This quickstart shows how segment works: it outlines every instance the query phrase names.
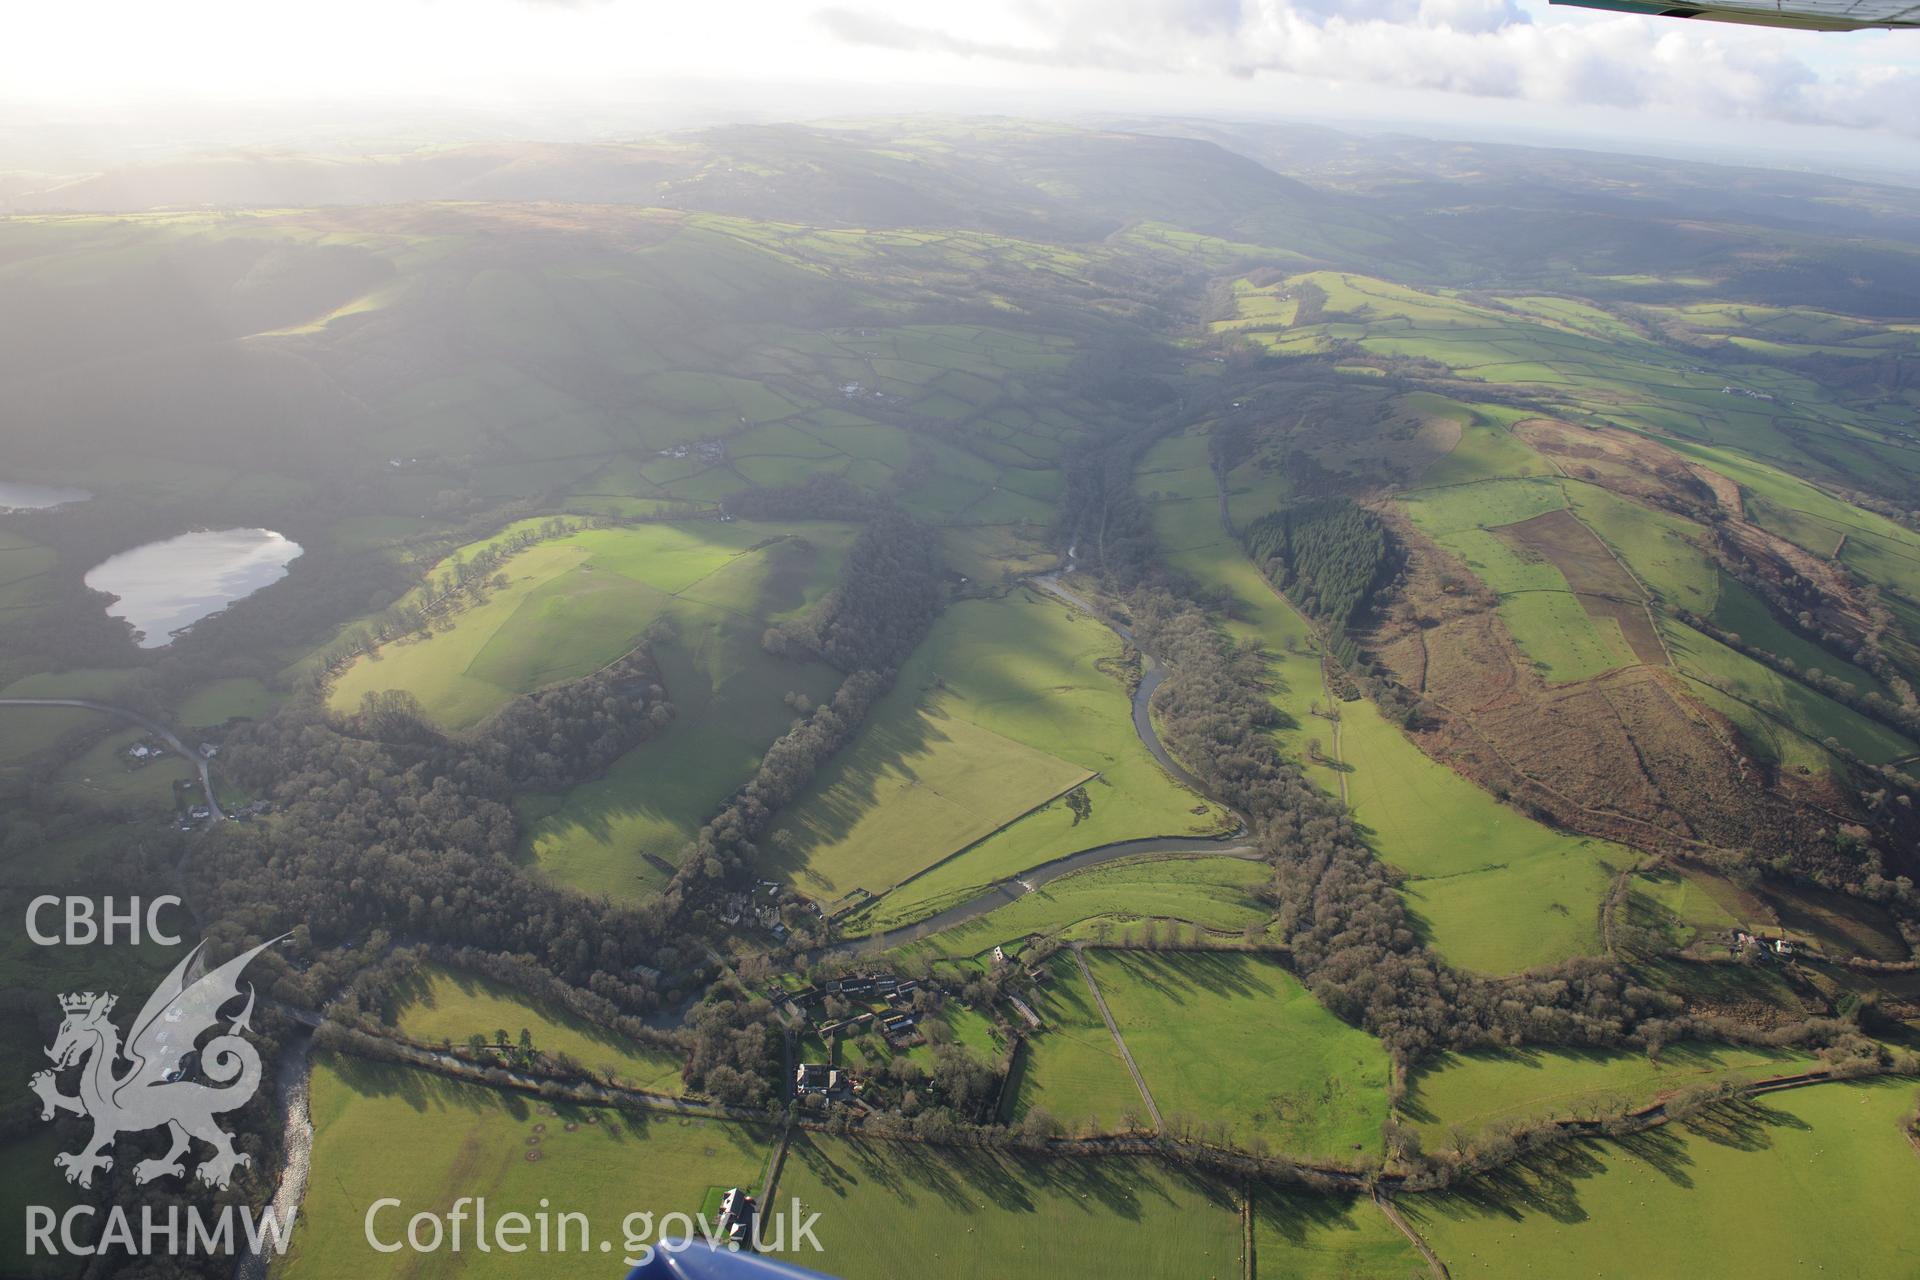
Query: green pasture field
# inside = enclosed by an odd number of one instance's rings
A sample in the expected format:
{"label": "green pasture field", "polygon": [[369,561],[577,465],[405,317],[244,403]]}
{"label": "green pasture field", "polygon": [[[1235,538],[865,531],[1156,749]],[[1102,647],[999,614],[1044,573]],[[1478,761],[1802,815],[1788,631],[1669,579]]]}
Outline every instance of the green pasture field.
{"label": "green pasture field", "polygon": [[1142,1130],[1150,1125],[1150,1115],[1070,953],[1061,952],[1048,961],[1046,982],[1035,993],[1032,1005],[1044,1028],[1028,1036],[1006,1087],[1008,1119],[1018,1121],[1038,1107],[1075,1133],[1108,1133],[1124,1131],[1123,1117],[1131,1117]]}
{"label": "green pasture field", "polygon": [[[1340,773],[1327,765],[1313,763],[1308,757],[1307,740],[1316,738],[1330,751],[1331,724],[1312,713],[1330,706],[1320,668],[1319,643],[1308,623],[1282,599],[1219,521],[1216,502],[1217,484],[1208,461],[1206,435],[1192,432],[1162,440],[1145,457],[1136,476],[1136,490],[1163,495],[1151,506],[1162,558],[1200,580],[1231,592],[1234,614],[1222,623],[1234,640],[1257,642],[1268,651],[1268,698],[1285,721],[1274,737],[1323,789],[1338,794]],[[1261,482],[1237,469],[1228,479],[1229,502],[1236,520],[1251,519],[1273,510],[1283,497],[1270,477]]]}
{"label": "green pasture field", "polygon": [[[338,712],[352,712],[367,692],[404,688],[438,722],[451,729],[469,729],[518,694],[588,674],[625,655],[657,617],[685,612],[695,621],[710,621],[714,610],[750,615],[759,626],[816,598],[831,585],[851,533],[844,525],[816,524],[789,526],[705,521],[590,530],[535,545],[515,556],[501,570],[510,584],[437,625],[433,637],[392,642],[354,662],[336,681],[328,705]],[[796,533],[807,545],[768,539]]]}
{"label": "green pasture field", "polygon": [[1390,1067],[1384,1048],[1372,1035],[1342,1023],[1273,958],[1249,953],[1088,950],[1088,965],[1161,1113],[1171,1126],[1186,1116],[1204,1132],[1226,1131],[1239,1146],[1262,1144],[1275,1152],[1354,1165],[1380,1153]]}
{"label": "green pasture field", "polygon": [[1502,306],[1530,315],[1538,316],[1554,324],[1599,338],[1637,344],[1645,339],[1621,318],[1590,303],[1567,297],[1546,295],[1536,296],[1506,295],[1500,299]]}
{"label": "green pasture field", "polygon": [[[1468,528],[1437,534],[1435,542],[1460,557],[1471,571],[1498,594],[1498,614],[1517,644],[1531,659],[1542,677],[1552,684],[1583,680],[1634,662],[1635,657],[1616,620],[1593,618],[1574,594],[1562,571],[1544,556],[1532,556],[1492,529]],[[1418,524],[1424,509],[1418,503],[1409,506]]]}
{"label": "green pasture field", "polygon": [[1459,531],[1494,528],[1515,523],[1568,506],[1566,493],[1557,477],[1497,477],[1456,485],[1420,489],[1399,498],[1410,519],[1436,541]]}
{"label": "green pasture field", "polygon": [[133,805],[156,811],[175,809],[173,782],[197,779],[196,766],[170,751],[159,759],[137,765],[127,759],[126,750],[151,736],[141,729],[128,729],[108,735],[75,759],[62,766],[55,776],[55,784],[67,798],[80,804]]}
{"label": "green pasture field", "polygon": [[791,842],[791,861],[776,848],[768,864],[786,872],[804,892],[832,904],[859,890],[875,895],[1093,777],[1089,771],[965,720],[965,708],[949,709],[932,689],[901,684],[883,701],[854,751],[831,762],[797,810],[779,824],[775,835]]}
{"label": "green pasture field", "polygon": [[252,677],[234,677],[211,681],[193,690],[174,712],[173,717],[183,727],[218,727],[234,719],[263,719],[271,714],[280,701],[280,696]]}
{"label": "green pasture field", "polygon": [[1677,666],[1686,676],[1715,690],[1724,699],[1714,704],[1762,748],[1784,749],[1778,745],[1782,735],[1797,735],[1807,740],[1806,746],[1775,757],[1792,764],[1808,756],[1830,737],[1871,762],[1881,763],[1911,755],[1916,748],[1907,738],[1814,690],[1675,620],[1660,619],[1661,632]]}
{"label": "green pasture field", "polygon": [[[702,1118],[557,1105],[396,1065],[320,1053],[314,1061],[310,1100],[314,1137],[311,1172],[292,1249],[280,1267],[292,1280],[332,1280],[344,1276],[577,1276],[585,1265],[618,1268],[626,1251],[621,1222],[631,1212],[698,1213],[711,1186],[758,1185],[772,1136],[756,1128]],[[400,1237],[412,1212],[444,1210],[461,1196],[485,1197],[490,1218],[510,1212],[567,1212],[587,1214],[596,1240],[611,1240],[609,1254],[590,1247],[591,1265],[577,1252],[481,1253],[470,1245],[460,1253],[375,1252],[366,1239],[364,1221],[375,1199],[395,1196],[404,1206],[375,1219],[384,1240]]]}
{"label": "green pasture field", "polygon": [[1452,447],[1425,469],[1418,479],[1418,489],[1442,488],[1500,478],[1552,475],[1552,465],[1509,432],[1513,422],[1528,415],[1500,406],[1462,403],[1429,393],[1419,392],[1401,396],[1396,403],[1402,411],[1455,424],[1456,440]]}
{"label": "green pasture field", "polygon": [[72,670],[39,673],[18,679],[0,690],[0,697],[76,697],[110,701],[145,674],[140,668],[77,668]]}
{"label": "green pasture field", "polygon": [[[996,823],[1011,824],[937,867],[932,864],[965,845],[937,830],[901,832],[883,849],[845,838],[818,849],[788,871],[804,890],[818,873],[829,886],[899,887],[860,917],[854,928],[884,929],[922,918],[1000,879],[1066,854],[1118,840],[1161,835],[1210,835],[1223,828],[1222,814],[1164,772],[1133,732],[1121,641],[1106,626],[1062,601],[1023,588],[1000,600],[961,600],[948,609],[927,641],[903,667],[894,690],[844,764],[832,767],[783,825],[786,830],[828,832],[847,820],[856,837],[872,803],[857,770],[877,739],[916,746],[929,725],[943,735],[962,722],[1062,762],[1062,790],[1084,776],[1092,812],[1079,822],[1062,799],[1034,811],[1024,792],[1009,792],[1000,800]],[[966,762],[936,735],[925,765],[912,752],[896,750],[882,759],[904,759],[926,785],[946,789],[937,770]],[[859,860],[887,870],[889,881],[850,880],[843,869]]]}
{"label": "green pasture field", "polygon": [[1104,924],[1116,930],[1148,919],[1196,924],[1214,932],[1236,935],[1248,925],[1263,925],[1270,913],[1254,894],[1269,876],[1261,862],[1223,856],[1157,857],[1149,855],[1081,870],[1063,877],[985,915],[898,949],[902,955],[952,959],[976,956],[1008,941],[1040,934],[1084,937]]}
{"label": "green pasture field", "polygon": [[1701,1085],[1748,1081],[1796,1074],[1819,1067],[1819,1060],[1801,1051],[1687,1042],[1665,1046],[1657,1060],[1639,1051],[1533,1047],[1445,1054],[1420,1066],[1400,1106],[1400,1116],[1418,1126],[1425,1150],[1464,1149],[1484,1133],[1519,1123],[1590,1118],[1611,1109],[1639,1108],[1671,1092]]}
{"label": "green pasture field", "polygon": [[[980,1010],[950,999],[940,1012],[939,1021],[952,1035],[951,1043],[983,1059],[991,1059],[999,1050],[1000,1041],[992,1022]],[[911,1049],[908,1055],[929,1068],[932,1062],[932,1045],[924,1044]]]}
{"label": "green pasture field", "polygon": [[1618,622],[1611,618],[1594,618],[1567,588],[1504,593],[1496,610],[1517,644],[1532,660],[1536,669],[1549,684],[1563,684],[1587,679],[1638,661]]}
{"label": "green pasture field", "polygon": [[1243,1275],[1243,1234],[1236,1201],[1226,1188],[1206,1178],[1151,1161],[1132,1159],[1040,1159],[979,1148],[884,1142],[796,1133],[781,1173],[776,1198],[799,1197],[803,1211],[821,1214],[816,1231],[824,1252],[787,1253],[785,1259],[849,1280],[891,1280],[908,1273],[933,1279],[990,1275],[1045,1276],[1055,1280],[1106,1280],[1122,1258],[1127,1274],[1225,1277]]}
{"label": "green pasture field", "polygon": [[1712,683],[1682,673],[1682,679],[1690,693],[1706,706],[1727,717],[1740,731],[1741,736],[1759,759],[1808,773],[1826,772],[1834,767],[1834,759],[1824,747],[1797,730],[1785,725],[1746,702],[1723,692]]}
{"label": "green pasture field", "polygon": [[1019,525],[952,526],[942,530],[943,559],[949,569],[973,581],[985,583],[1004,581],[1045,570],[1057,556],[1039,532]]}
{"label": "green pasture field", "polygon": [[1866,320],[1813,308],[1710,302],[1672,306],[1647,306],[1645,310],[1697,333],[1726,334],[1762,334],[1794,344],[1823,344],[1840,347],[1846,344],[1864,344],[1869,351],[1890,347],[1903,348],[1911,346],[1920,330],[1913,326]]}
{"label": "green pasture field", "polygon": [[[504,705],[511,697],[549,683],[588,673],[630,650],[644,626],[665,605],[661,595],[613,574],[599,574],[580,582],[578,594],[568,591],[589,556],[577,543],[567,539],[539,544],[515,556],[501,569],[511,584],[438,626],[431,638],[394,641],[358,659],[335,679],[328,705],[337,712],[352,713],[368,693],[397,689],[412,693],[425,712],[447,728],[468,729]],[[540,669],[508,670],[515,655],[542,664]],[[534,613],[527,624],[508,630],[529,602]],[[482,657],[491,646],[494,651],[492,664]],[[509,637],[497,646],[493,645],[503,631]],[[537,643],[544,630],[550,645]]]}
{"label": "green pasture field", "polygon": [[45,603],[57,559],[57,553],[10,531],[0,530],[0,615],[27,613]]}
{"label": "green pasture field", "polygon": [[1212,332],[1223,332],[1245,327],[1270,327],[1283,329],[1291,325],[1298,308],[1298,300],[1288,294],[1288,281],[1259,287],[1243,277],[1232,282],[1233,316],[1211,322],[1208,327]]}
{"label": "green pasture field", "polygon": [[[1810,379],[1764,364],[1698,369],[1691,353],[1650,340],[1605,311],[1568,299],[1518,295],[1485,305],[1439,290],[1417,290],[1350,273],[1318,272],[1286,282],[1289,288],[1311,280],[1329,293],[1323,320],[1281,329],[1276,318],[1249,314],[1234,328],[1278,350],[1315,350],[1334,339],[1355,342],[1374,354],[1436,360],[1469,377],[1563,400],[1555,411],[1574,418],[1593,418],[1741,451],[1799,474],[1825,475],[1846,483],[1871,481],[1890,468],[1912,470],[1912,454],[1895,452],[1880,431],[1905,428],[1903,414],[1877,414],[1840,402]],[[1512,457],[1481,466],[1471,446],[1427,476],[1427,484],[1501,473]],[[1770,394],[1772,401],[1725,394],[1726,385]],[[1783,354],[1821,349],[1822,344],[1788,343]]]}
{"label": "green pasture field", "polygon": [[[1356,818],[1379,856],[1413,877],[1402,890],[1419,928],[1450,963],[1483,972],[1510,973],[1600,951],[1599,910],[1614,871],[1635,864],[1639,854],[1609,842],[1562,835],[1525,817],[1426,755],[1367,700],[1339,704],[1343,771],[1304,763],[1309,778],[1336,795],[1343,780]],[[1152,504],[1156,528],[1169,563],[1233,594],[1236,617],[1225,624],[1236,640],[1257,639],[1270,653],[1271,700],[1293,725],[1275,735],[1295,761],[1306,762],[1309,738],[1331,749],[1331,725],[1311,712],[1329,707],[1307,626],[1278,597],[1237,545],[1221,530],[1212,503],[1177,498]],[[1556,481],[1517,478],[1424,491],[1406,500],[1440,530],[1475,529],[1483,493],[1489,520],[1508,523],[1557,508],[1564,500]],[[1190,433],[1161,442],[1143,458],[1136,488],[1186,494],[1211,484],[1203,435]]]}
{"label": "green pasture field", "polygon": [[1417,927],[1453,964],[1481,972],[1507,974],[1602,950],[1598,912],[1615,873],[1640,861],[1636,851],[1607,841],[1563,834],[1532,821],[1420,752],[1372,703],[1364,700],[1341,706],[1343,754],[1352,771],[1346,780],[1355,818],[1377,853],[1410,877],[1401,890]]}
{"label": "green pasture field", "polygon": [[1727,449],[1683,441],[1670,441],[1671,446],[1727,475],[1739,485],[1751,519],[1764,528],[1794,542],[1819,556],[1831,556],[1838,547],[1841,563],[1910,600],[1920,600],[1920,535],[1877,513],[1852,506],[1797,475]]}
{"label": "green pasture field", "polygon": [[1456,1277],[1584,1277],[1602,1274],[1665,1280],[1709,1275],[1759,1277],[1912,1275],[1920,1268],[1920,1220],[1910,1210],[1920,1194],[1920,1162],[1900,1126],[1915,1102],[1913,1080],[1884,1079],[1791,1090],[1724,1107],[1620,1141],[1590,1140],[1560,1147],[1443,1195],[1400,1198],[1397,1203]]}
{"label": "green pasture field", "polygon": [[1259,1280],[1404,1280],[1426,1274],[1426,1264],[1411,1244],[1376,1206],[1363,1197],[1319,1194],[1268,1184],[1255,1184],[1250,1193],[1254,1246],[1254,1276]]}
{"label": "green pasture field", "polygon": [[1612,549],[1644,587],[1664,604],[1681,606],[1704,616],[1711,616],[1717,605],[1720,574],[1700,547],[1705,531],[1692,521],[1638,504],[1593,484],[1570,480],[1564,482],[1568,507]]}
{"label": "green pasture field", "polygon": [[548,1054],[565,1054],[604,1080],[611,1067],[615,1082],[630,1088],[676,1095],[682,1091],[680,1055],[640,1045],[584,1019],[480,975],[428,965],[399,990],[394,1026],[403,1036],[429,1047],[445,1041],[461,1047],[476,1032],[493,1044],[498,1030],[505,1030],[517,1046],[521,1029],[531,1030],[535,1049]]}
{"label": "green pasture field", "polygon": [[1601,951],[1598,912],[1614,873],[1640,861],[1636,851],[1607,841],[1562,834],[1525,817],[1425,755],[1368,700],[1341,705],[1343,753],[1352,770],[1346,781],[1356,820],[1380,855],[1412,878],[1401,889],[1418,927],[1453,964],[1480,972],[1509,973]]}
{"label": "green pasture field", "polygon": [[1675,949],[1744,926],[1751,930],[1750,914],[1729,882],[1695,871],[1653,866],[1633,873],[1625,906],[1628,920],[1636,926],[1654,930]]}
{"label": "green pasture field", "polygon": [[[505,569],[516,584],[456,616],[451,629],[429,640],[387,645],[378,661],[363,658],[345,673],[331,695],[337,709],[350,710],[366,687],[407,687],[442,721],[472,725],[517,694],[557,679],[584,674],[624,655],[655,620],[671,619],[672,633],[651,650],[676,717],[669,727],[616,761],[604,776],[561,794],[531,793],[516,801],[525,832],[522,853],[551,879],[588,893],[631,902],[664,884],[667,874],[643,854],[674,864],[700,825],[757,766],[762,752],[796,717],[785,695],[800,692],[816,703],[830,697],[840,678],[823,663],[775,658],[759,642],[767,623],[799,614],[831,588],[853,531],[846,525],[812,522],[775,526],[746,522],[700,523],[586,531],[538,545],[516,557]],[[433,665],[471,652],[465,671]]]}
{"label": "green pasture field", "polygon": [[1411,908],[1436,945],[1457,965],[1486,972],[1511,972],[1571,956],[1599,953],[1598,910],[1613,874],[1640,861],[1638,853],[1607,841],[1564,835],[1532,821],[1426,756],[1365,700],[1341,705],[1343,750],[1350,765],[1349,792],[1356,819],[1381,856],[1412,877],[1405,890]]}
{"label": "green pasture field", "polygon": [[68,735],[93,727],[104,728],[108,720],[98,713],[78,708],[0,706],[0,771],[5,771],[47,750]]}
{"label": "green pasture field", "polygon": [[604,776],[562,793],[528,793],[515,801],[525,834],[523,850],[550,880],[619,901],[634,901],[665,884],[668,875],[644,855],[676,865],[684,848],[734,789],[753,774],[765,749],[798,717],[784,697],[798,691],[817,704],[832,697],[840,676],[824,664],[774,658],[761,648],[759,623],[727,611],[684,611],[676,637],[655,646],[652,654],[676,712],[672,725],[614,761]]}
{"label": "green pasture field", "polygon": [[1802,671],[1816,669],[1851,684],[1861,693],[1876,692],[1891,698],[1891,692],[1880,680],[1851,662],[1811,642],[1776,619],[1762,599],[1742,583],[1722,573],[1720,580],[1717,605],[1712,620],[1718,626],[1737,635],[1747,644],[1790,660]]}

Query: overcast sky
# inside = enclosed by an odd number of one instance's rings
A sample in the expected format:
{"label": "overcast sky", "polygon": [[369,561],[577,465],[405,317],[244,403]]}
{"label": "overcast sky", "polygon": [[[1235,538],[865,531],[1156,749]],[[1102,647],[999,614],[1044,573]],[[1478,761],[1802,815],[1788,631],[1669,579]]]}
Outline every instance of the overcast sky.
{"label": "overcast sky", "polygon": [[689,82],[736,84],[756,112],[805,116],[851,101],[889,109],[1178,110],[1410,121],[1467,132],[1527,128],[1684,138],[1885,159],[1888,167],[1920,169],[1920,32],[1796,33],[1607,14],[1508,0],[768,0],[220,0],[65,0],[10,9],[0,48],[0,97],[12,99],[15,132],[127,108],[163,104],[437,101],[485,110],[668,98]]}

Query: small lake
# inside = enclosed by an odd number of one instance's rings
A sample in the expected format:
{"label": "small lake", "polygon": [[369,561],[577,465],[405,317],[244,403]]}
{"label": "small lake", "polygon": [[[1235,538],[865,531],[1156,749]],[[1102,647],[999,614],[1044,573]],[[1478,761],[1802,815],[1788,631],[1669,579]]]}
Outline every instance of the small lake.
{"label": "small lake", "polygon": [[88,587],[114,595],[118,600],[108,607],[109,616],[127,619],[140,634],[139,643],[142,648],[158,648],[170,643],[177,632],[280,579],[303,548],[276,532],[260,528],[239,528],[183,534],[117,554],[90,571],[83,579]]}
{"label": "small lake", "polygon": [[93,496],[87,490],[11,482],[0,479],[0,511],[44,509],[89,499]]}

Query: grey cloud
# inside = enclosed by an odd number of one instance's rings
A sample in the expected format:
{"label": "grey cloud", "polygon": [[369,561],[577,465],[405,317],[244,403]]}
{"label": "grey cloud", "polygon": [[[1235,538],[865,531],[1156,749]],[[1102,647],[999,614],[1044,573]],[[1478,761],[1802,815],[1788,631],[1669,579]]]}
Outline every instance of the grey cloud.
{"label": "grey cloud", "polygon": [[1822,74],[1769,42],[1657,19],[1623,17],[1547,25],[1533,24],[1512,0],[1015,0],[1013,11],[1033,34],[1030,42],[982,41],[943,27],[916,24],[860,9],[839,6],[818,15],[827,30],[848,43],[1052,67],[1258,76],[1263,73],[1561,104],[1680,110],[1805,123],[1920,131],[1920,74],[1907,68]]}
{"label": "grey cloud", "polygon": [[929,52],[1024,64],[1145,72],[1157,68],[1153,59],[1068,39],[1060,32],[1048,45],[1031,47],[969,39],[937,29],[905,23],[886,16],[832,7],[818,12],[815,19],[831,34],[851,44],[913,52]]}

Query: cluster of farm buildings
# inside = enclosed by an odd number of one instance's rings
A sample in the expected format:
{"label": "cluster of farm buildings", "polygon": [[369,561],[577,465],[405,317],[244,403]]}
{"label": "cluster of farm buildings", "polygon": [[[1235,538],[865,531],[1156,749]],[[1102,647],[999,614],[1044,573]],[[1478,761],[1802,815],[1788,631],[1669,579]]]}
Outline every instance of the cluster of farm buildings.
{"label": "cluster of farm buildings", "polygon": [[[767,991],[777,1007],[789,1008],[798,1016],[802,1029],[811,1029],[829,1044],[833,1037],[875,1030],[896,1052],[924,1042],[920,1013],[913,1000],[918,991],[942,992],[936,985],[887,973],[855,973],[790,992],[778,986]],[[804,1063],[795,1067],[794,1086],[796,1095],[843,1099],[858,1093],[861,1084],[854,1073],[828,1064]],[[827,1014],[828,999],[866,1006],[838,1017]]]}

